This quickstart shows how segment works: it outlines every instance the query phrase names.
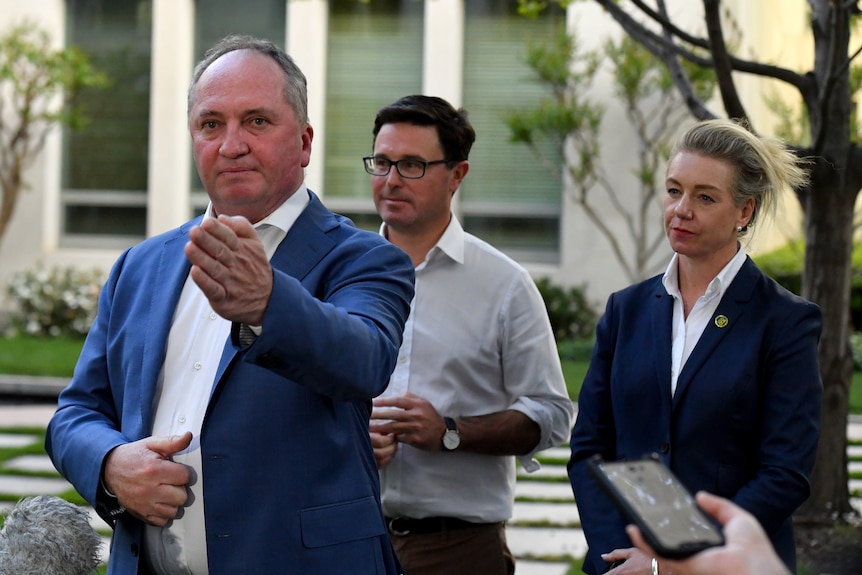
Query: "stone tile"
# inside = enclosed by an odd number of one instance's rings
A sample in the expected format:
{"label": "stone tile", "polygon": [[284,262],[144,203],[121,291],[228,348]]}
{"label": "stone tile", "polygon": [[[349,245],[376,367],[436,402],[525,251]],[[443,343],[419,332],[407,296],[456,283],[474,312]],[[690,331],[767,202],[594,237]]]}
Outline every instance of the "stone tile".
{"label": "stone tile", "polygon": [[533,522],[546,521],[554,523],[567,525],[580,522],[577,505],[574,502],[570,503],[546,503],[516,502],[514,506],[512,520],[514,522]]}
{"label": "stone tile", "polygon": [[100,549],[100,559],[102,564],[106,564],[108,562],[110,551],[111,538],[106,536],[101,537],[103,543]]}
{"label": "stone tile", "polygon": [[569,447],[556,447],[545,450],[538,453],[538,457],[545,457],[564,460],[568,460],[571,455],[571,451]]}
{"label": "stone tile", "polygon": [[566,575],[570,566],[566,563],[519,560],[516,561],[516,571],[517,575]]}
{"label": "stone tile", "polygon": [[87,510],[90,517],[90,524],[96,529],[101,531],[106,530],[111,530],[111,527],[90,507],[86,507]]}
{"label": "stone tile", "polygon": [[518,467],[517,472],[518,479],[543,478],[559,478],[566,479],[568,482],[567,470],[565,466],[555,465],[543,465],[541,468],[533,472],[527,472],[523,467]]}
{"label": "stone tile", "polygon": [[515,488],[515,494],[516,498],[523,497],[533,499],[541,499],[571,503],[575,502],[571,487],[569,483],[555,482],[525,481],[517,481]]}
{"label": "stone tile", "polygon": [[564,554],[573,557],[581,557],[586,553],[587,545],[583,532],[579,529],[548,528],[507,526],[507,541],[511,550],[516,557],[521,557],[525,556],[538,557]]}
{"label": "stone tile", "polygon": [[47,455],[24,455],[7,460],[3,464],[3,468],[20,471],[33,472],[52,472],[56,473],[56,469],[50,459]]}
{"label": "stone tile", "polygon": [[63,479],[58,479],[38,477],[12,476],[0,475],[0,493],[19,496],[44,495],[56,495],[72,488],[71,484]]}
{"label": "stone tile", "polygon": [[849,422],[848,425],[848,429],[847,433],[848,439],[857,440],[862,440],[862,422]]}
{"label": "stone tile", "polygon": [[2,416],[0,416],[0,428],[7,427],[19,427],[23,426],[32,427],[46,427],[57,408],[56,402],[53,404],[11,405],[2,407]]}
{"label": "stone tile", "polygon": [[862,445],[848,445],[847,449],[848,457],[855,458],[862,458]]}
{"label": "stone tile", "polygon": [[0,433],[0,448],[19,448],[31,445],[40,441],[40,437],[32,435],[22,434]]}
{"label": "stone tile", "polygon": [[862,461],[850,461],[848,464],[848,472],[853,473],[862,473]]}

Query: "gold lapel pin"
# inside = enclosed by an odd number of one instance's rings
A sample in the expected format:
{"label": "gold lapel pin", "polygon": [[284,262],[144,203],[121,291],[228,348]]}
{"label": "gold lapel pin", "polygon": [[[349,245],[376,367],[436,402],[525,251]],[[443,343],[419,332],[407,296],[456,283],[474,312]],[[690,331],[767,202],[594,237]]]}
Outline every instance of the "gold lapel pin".
{"label": "gold lapel pin", "polygon": [[715,326],[719,328],[723,328],[727,326],[729,322],[728,318],[724,315],[717,315],[714,320],[714,322]]}

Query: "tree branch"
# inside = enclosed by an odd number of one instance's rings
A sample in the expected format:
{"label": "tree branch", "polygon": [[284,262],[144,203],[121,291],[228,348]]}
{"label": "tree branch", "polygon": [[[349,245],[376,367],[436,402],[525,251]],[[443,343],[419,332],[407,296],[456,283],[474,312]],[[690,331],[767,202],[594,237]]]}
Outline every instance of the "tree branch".
{"label": "tree branch", "polygon": [[705,50],[709,50],[709,44],[708,40],[690,35],[689,33],[677,27],[668,17],[665,4],[663,0],[658,0],[659,11],[655,11],[641,0],[631,0],[633,4],[670,34],[674,37],[686,43]]}
{"label": "tree branch", "polygon": [[[661,58],[668,70],[673,83],[686,105],[695,117],[700,120],[711,119],[717,116],[707,108],[705,103],[696,95],[695,90],[678,57],[669,54]],[[667,16],[665,0],[658,0],[658,6],[660,13],[655,15],[663,23],[663,34],[666,41],[670,44],[674,44],[673,35],[682,38],[689,36],[671,24]],[[637,5],[641,4],[639,0],[635,0]],[[645,5],[643,9],[649,9]]]}
{"label": "tree branch", "polygon": [[736,89],[732,76],[732,67],[723,34],[719,0],[703,0],[705,18],[710,45],[710,51],[713,57],[715,71],[719,89],[726,112],[730,118],[739,119],[747,119],[747,114]]}
{"label": "tree branch", "polygon": [[[607,11],[628,34],[642,44],[656,56],[667,62],[667,51],[684,58],[690,62],[699,66],[715,69],[715,62],[710,58],[701,56],[672,42],[666,40],[648,29],[633,18],[613,0],[593,0]],[[786,68],[738,58],[733,56],[729,56],[729,62],[733,70],[776,79],[792,85],[801,91],[806,89],[809,83],[806,77]],[[671,25],[666,28],[672,32],[676,27]]]}

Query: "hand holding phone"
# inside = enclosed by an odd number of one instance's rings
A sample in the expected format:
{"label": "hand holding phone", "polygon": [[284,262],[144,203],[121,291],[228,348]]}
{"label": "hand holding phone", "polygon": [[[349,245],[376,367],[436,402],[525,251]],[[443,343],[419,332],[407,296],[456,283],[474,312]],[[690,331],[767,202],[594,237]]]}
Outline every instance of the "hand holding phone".
{"label": "hand holding phone", "polygon": [[710,547],[724,544],[724,538],[719,528],[696,504],[691,494],[657,456],[638,460],[606,462],[597,456],[589,461],[587,466],[629,522],[637,525],[647,543],[662,556],[670,558],[683,558]]}

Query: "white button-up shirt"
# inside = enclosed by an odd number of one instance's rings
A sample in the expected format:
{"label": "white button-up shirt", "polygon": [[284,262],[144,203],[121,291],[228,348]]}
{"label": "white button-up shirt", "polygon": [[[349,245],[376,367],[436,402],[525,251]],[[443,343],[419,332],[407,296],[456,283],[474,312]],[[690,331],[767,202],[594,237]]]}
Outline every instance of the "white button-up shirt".
{"label": "white button-up shirt", "polygon": [[[384,396],[401,395],[409,391],[428,400],[441,415],[454,417],[482,415],[511,409],[522,412],[539,425],[542,436],[533,453],[518,458],[529,471],[539,467],[532,454],[568,440],[574,407],[567,393],[553,334],[541,295],[527,270],[488,244],[465,232],[454,215],[446,231],[416,270],[416,289],[396,366]],[[475,522],[496,522],[510,519],[514,500],[515,458],[462,452],[430,452],[399,443],[394,460],[381,471],[383,509],[386,515],[419,518],[431,516],[455,517]]]}
{"label": "white button-up shirt", "polygon": [[[203,575],[208,573],[205,521],[205,509],[202,490],[200,436],[219,361],[230,334],[231,322],[218,315],[193,280],[188,275],[175,311],[167,342],[165,359],[159,378],[154,404],[153,436],[172,436],[191,431],[194,437],[188,448],[173,455],[172,460],[190,467],[192,478],[188,486],[189,500],[179,515],[163,528],[147,525],[145,529],[145,558],[158,572]],[[305,184],[271,214],[254,225],[270,259],[290,228],[310,201]],[[211,203],[203,217],[212,217]]]}

